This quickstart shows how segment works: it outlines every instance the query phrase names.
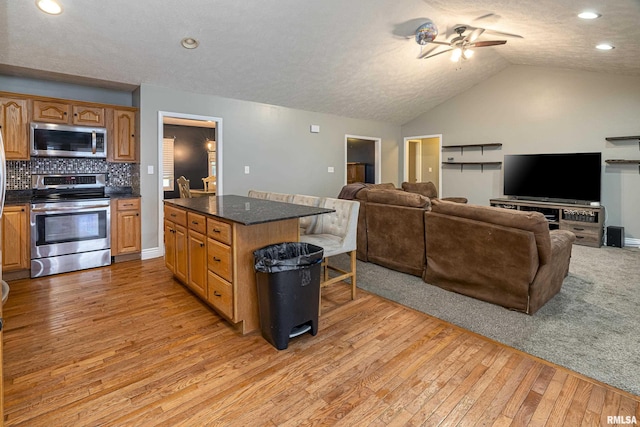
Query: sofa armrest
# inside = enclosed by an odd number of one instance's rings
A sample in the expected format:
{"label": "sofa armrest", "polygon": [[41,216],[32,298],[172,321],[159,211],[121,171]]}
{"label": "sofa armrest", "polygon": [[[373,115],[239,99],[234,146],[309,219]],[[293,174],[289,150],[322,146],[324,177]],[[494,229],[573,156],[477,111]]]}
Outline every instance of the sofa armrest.
{"label": "sofa armrest", "polygon": [[441,200],[448,201],[456,203],[462,203],[466,204],[468,201],[468,199],[464,197],[447,197],[439,199]]}
{"label": "sofa armrest", "polygon": [[554,256],[568,246],[570,246],[575,242],[576,238],[575,234],[569,231],[563,230],[550,230],[551,247],[551,251],[552,257]]}

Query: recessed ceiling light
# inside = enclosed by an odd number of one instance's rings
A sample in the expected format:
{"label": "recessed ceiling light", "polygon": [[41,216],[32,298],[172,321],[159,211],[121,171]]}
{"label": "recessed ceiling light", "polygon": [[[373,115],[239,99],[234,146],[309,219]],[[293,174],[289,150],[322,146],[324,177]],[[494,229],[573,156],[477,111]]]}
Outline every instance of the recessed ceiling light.
{"label": "recessed ceiling light", "polygon": [[36,4],[39,9],[44,12],[49,14],[56,15],[62,13],[62,8],[60,4],[55,0],[36,0]]}
{"label": "recessed ceiling light", "polygon": [[189,37],[187,37],[181,40],[181,44],[184,48],[189,49],[194,49],[198,47],[199,43],[195,38]]}
{"label": "recessed ceiling light", "polygon": [[615,47],[609,44],[604,43],[596,46],[597,49],[602,50],[611,50]]}
{"label": "recessed ceiling light", "polygon": [[587,20],[595,19],[601,17],[601,15],[595,12],[589,11],[585,11],[578,14],[578,16],[579,18]]}

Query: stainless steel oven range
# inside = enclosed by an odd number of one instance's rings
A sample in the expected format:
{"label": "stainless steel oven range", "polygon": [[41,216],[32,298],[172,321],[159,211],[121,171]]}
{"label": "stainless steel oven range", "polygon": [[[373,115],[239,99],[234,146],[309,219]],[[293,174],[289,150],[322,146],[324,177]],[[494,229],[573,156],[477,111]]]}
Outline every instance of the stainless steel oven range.
{"label": "stainless steel oven range", "polygon": [[37,277],[107,265],[111,264],[110,239],[110,200],[104,193],[106,179],[105,174],[77,174],[73,175],[32,175],[33,194],[30,217],[31,231],[31,277]]}

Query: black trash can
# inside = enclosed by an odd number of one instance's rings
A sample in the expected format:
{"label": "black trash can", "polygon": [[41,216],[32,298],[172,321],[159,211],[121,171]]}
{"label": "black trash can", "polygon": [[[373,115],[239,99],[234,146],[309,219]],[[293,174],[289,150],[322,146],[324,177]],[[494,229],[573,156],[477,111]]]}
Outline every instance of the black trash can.
{"label": "black trash can", "polygon": [[320,291],[321,262],[323,258],[323,248],[312,244],[299,242],[286,242],[265,247],[254,251],[259,313],[262,336],[279,350],[287,349],[290,338],[309,332],[314,336],[317,334]]}

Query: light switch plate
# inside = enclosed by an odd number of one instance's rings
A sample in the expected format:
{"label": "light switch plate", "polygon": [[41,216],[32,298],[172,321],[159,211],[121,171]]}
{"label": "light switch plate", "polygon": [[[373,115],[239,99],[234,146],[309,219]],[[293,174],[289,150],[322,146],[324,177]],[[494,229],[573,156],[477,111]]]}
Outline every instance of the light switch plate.
{"label": "light switch plate", "polygon": [[244,173],[246,174],[250,174],[250,167],[248,166],[244,166]]}
{"label": "light switch plate", "polygon": [[330,166],[328,168],[328,173],[334,173],[334,167]]}
{"label": "light switch plate", "polygon": [[153,175],[154,173],[154,166],[152,165],[148,165],[148,173],[149,175]]}

